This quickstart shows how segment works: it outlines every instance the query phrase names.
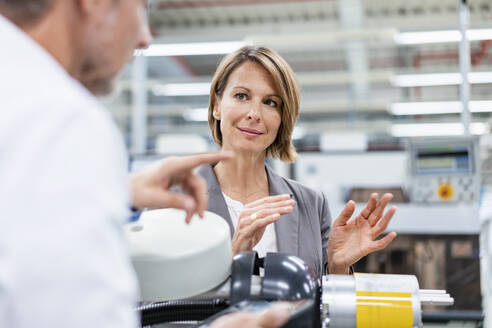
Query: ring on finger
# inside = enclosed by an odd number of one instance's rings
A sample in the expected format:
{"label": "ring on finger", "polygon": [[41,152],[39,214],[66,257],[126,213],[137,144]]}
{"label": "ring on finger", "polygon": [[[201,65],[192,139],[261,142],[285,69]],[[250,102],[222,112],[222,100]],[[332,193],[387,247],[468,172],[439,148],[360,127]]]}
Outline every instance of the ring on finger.
{"label": "ring on finger", "polygon": [[256,212],[250,215],[250,219],[253,221],[255,221],[258,217],[257,213]]}

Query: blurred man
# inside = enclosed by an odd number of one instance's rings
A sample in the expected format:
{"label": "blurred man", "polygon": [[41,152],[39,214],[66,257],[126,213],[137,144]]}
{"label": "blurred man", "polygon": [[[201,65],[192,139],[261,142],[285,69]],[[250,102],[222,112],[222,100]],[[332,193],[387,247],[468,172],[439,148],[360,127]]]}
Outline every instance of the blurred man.
{"label": "blurred man", "polygon": [[[0,0],[0,224],[0,327],[136,327],[138,322],[133,307],[137,296],[136,281],[125,249],[121,228],[129,214],[129,207],[176,207],[186,209],[189,219],[193,213],[202,213],[206,206],[204,181],[193,173],[193,168],[201,164],[219,161],[229,156],[221,154],[210,154],[165,160],[148,170],[132,176],[129,185],[126,173],[126,154],[121,137],[109,115],[91,94],[105,94],[111,90],[114,78],[123,65],[132,57],[134,49],[148,46],[151,39],[146,19],[146,0]],[[260,315],[242,314],[226,318],[216,324],[218,328],[237,325],[246,318],[251,327],[274,327],[286,320],[285,312],[277,311]],[[188,195],[177,195],[169,192],[169,187],[180,184]]]}

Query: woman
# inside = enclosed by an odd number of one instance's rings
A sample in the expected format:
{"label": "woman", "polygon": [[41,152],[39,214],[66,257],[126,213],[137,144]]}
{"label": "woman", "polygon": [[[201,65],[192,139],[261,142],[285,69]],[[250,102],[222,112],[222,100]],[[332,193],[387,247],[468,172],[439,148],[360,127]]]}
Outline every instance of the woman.
{"label": "woman", "polygon": [[275,52],[264,47],[248,47],[242,48],[226,57],[219,65],[212,82],[209,107],[209,124],[214,140],[223,150],[235,152],[235,156],[232,160],[201,168],[199,172],[207,181],[209,197],[209,210],[225,218],[231,228],[233,253],[256,249],[261,257],[267,252],[282,252],[297,255],[320,274],[328,272],[334,274],[348,273],[350,265],[369,253],[384,248],[397,236],[393,231],[380,240],[375,240],[386,228],[397,208],[391,207],[383,217],[383,210],[393,196],[387,193],[378,202],[378,194],[373,194],[362,212],[353,219],[349,221],[355,209],[355,203],[350,200],[332,226],[327,201],[324,195],[297,182],[281,177],[264,164],[267,157],[278,158],[287,162],[293,162],[297,155],[291,141],[292,130],[299,114],[300,93],[292,68]]}

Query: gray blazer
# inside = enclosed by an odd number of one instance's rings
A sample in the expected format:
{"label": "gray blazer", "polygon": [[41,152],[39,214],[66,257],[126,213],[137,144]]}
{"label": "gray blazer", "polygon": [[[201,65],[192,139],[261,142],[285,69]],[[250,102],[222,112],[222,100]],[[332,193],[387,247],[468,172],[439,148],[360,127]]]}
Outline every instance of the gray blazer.
{"label": "gray blazer", "polygon": [[[292,213],[281,216],[279,220],[274,223],[277,241],[278,251],[284,253],[295,255],[304,260],[306,264],[316,271],[318,275],[323,275],[327,261],[326,249],[328,241],[331,219],[326,198],[322,193],[313,190],[295,181],[282,177],[274,172],[270,167],[266,166],[270,195],[292,194],[295,205]],[[229,225],[232,237],[234,230],[227,206],[213,169],[211,165],[204,165],[197,172],[206,180],[208,187],[209,205],[208,210],[217,214],[226,220]]]}

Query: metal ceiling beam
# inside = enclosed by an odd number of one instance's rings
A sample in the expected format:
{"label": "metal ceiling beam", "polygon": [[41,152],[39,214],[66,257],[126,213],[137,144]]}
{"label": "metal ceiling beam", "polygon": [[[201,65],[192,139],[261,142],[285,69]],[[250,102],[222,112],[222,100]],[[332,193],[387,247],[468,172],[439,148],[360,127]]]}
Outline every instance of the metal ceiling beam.
{"label": "metal ceiling beam", "polygon": [[160,10],[183,9],[189,9],[206,8],[217,7],[240,6],[258,6],[274,4],[281,4],[304,3],[312,3],[319,2],[336,1],[334,0],[211,0],[205,1],[201,0],[189,1],[177,0],[172,1],[160,1],[155,7]]}
{"label": "metal ceiling beam", "polygon": [[[351,79],[350,92],[354,101],[361,101],[369,98],[370,87],[368,79],[368,69],[369,64],[366,46],[364,42],[358,41],[349,41],[344,44],[346,55],[346,60],[349,73],[355,77]],[[341,26],[345,29],[350,30],[354,29],[358,30],[363,28],[363,24],[364,10],[360,0],[338,0],[338,4],[340,21]],[[354,103],[354,110],[358,109],[357,108]]]}

